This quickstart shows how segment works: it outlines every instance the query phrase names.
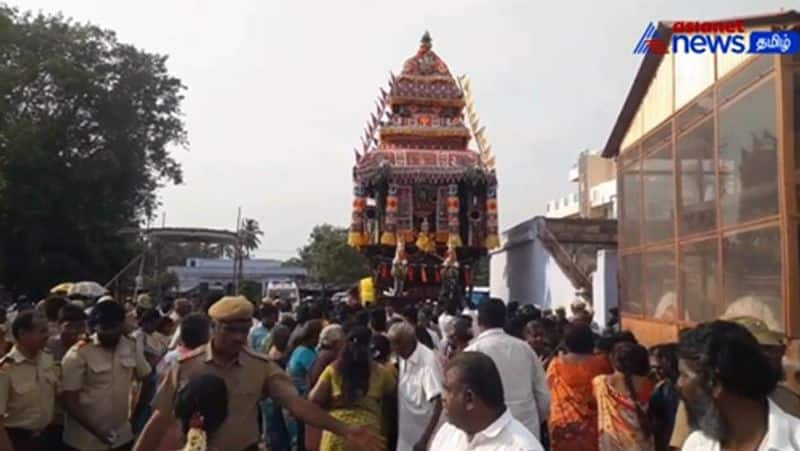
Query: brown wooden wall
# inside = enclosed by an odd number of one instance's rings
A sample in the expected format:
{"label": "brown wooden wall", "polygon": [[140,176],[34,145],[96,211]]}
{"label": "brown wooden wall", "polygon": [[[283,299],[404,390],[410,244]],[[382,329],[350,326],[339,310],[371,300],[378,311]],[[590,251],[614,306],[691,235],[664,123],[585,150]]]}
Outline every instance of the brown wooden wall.
{"label": "brown wooden wall", "polygon": [[631,331],[642,345],[649,347],[657,344],[673,342],[677,342],[679,327],[677,324],[634,318],[622,315],[622,329]]}

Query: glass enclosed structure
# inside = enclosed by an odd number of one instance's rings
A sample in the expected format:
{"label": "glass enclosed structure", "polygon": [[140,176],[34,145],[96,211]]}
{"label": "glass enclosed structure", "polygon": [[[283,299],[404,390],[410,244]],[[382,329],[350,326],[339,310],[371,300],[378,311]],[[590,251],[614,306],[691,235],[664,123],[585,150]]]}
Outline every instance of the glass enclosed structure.
{"label": "glass enclosed structure", "polygon": [[[619,209],[620,300],[623,324],[649,343],[676,339],[679,328],[723,316],[756,315],[773,328],[794,337],[800,336],[800,304],[798,300],[798,258],[800,158],[800,56],[711,54],[691,55],[680,53],[645,57],[603,155],[617,158]],[[800,14],[794,11],[744,20],[749,29],[798,29]]]}

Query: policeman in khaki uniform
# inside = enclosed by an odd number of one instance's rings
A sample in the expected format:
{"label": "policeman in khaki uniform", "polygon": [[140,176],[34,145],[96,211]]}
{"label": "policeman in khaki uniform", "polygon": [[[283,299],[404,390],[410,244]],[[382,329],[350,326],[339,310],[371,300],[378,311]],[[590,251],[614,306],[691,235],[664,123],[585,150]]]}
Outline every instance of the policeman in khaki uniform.
{"label": "policeman in khaki uniform", "polygon": [[142,349],[138,348],[133,340],[123,335],[125,316],[125,308],[113,300],[96,304],[89,315],[89,324],[94,333],[88,341],[80,341],[69,350],[62,360],[62,388],[65,412],[64,442],[74,449],[81,451],[124,451],[131,449],[133,437],[129,420],[131,386],[134,381],[146,377],[152,369],[144,357]]}
{"label": "policeman in khaki uniform", "polygon": [[48,326],[46,318],[31,311],[18,315],[11,326],[16,344],[8,354],[0,360],[0,423],[0,449],[20,451],[48,451],[60,449],[59,438],[45,434],[45,430],[53,419],[58,383],[57,369],[52,357],[43,351],[48,339]]}
{"label": "policeman in khaki uniform", "polygon": [[350,426],[335,420],[319,407],[298,395],[289,376],[265,356],[246,348],[248,332],[252,324],[253,306],[245,297],[224,297],[210,307],[209,315],[213,321],[213,331],[211,340],[185,357],[165,378],[152,403],[154,413],[133,449],[140,451],[151,451],[157,448],[166,431],[173,425],[175,420],[174,405],[177,391],[192,377],[203,374],[212,374],[224,379],[228,390],[228,408],[227,417],[223,423],[209,438],[209,449],[223,451],[246,451],[257,450],[259,438],[258,413],[258,402],[267,397],[277,400],[297,418],[316,427],[328,430],[345,437],[360,450],[384,449],[384,440],[367,427]]}

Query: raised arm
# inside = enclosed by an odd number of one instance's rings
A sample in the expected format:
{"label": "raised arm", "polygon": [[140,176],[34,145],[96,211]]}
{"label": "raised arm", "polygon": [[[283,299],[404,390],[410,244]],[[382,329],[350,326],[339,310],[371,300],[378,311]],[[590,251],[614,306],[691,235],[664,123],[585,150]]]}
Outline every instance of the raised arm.
{"label": "raised arm", "polygon": [[[308,400],[297,395],[294,395],[287,399],[280,400],[281,404],[285,406],[292,414],[301,421],[315,427],[333,432],[334,434],[342,436],[349,442],[356,446],[356,449],[373,450],[380,450],[385,448],[385,440],[377,433],[367,426],[349,426],[335,419],[317,405]],[[146,449],[142,447],[142,451]]]}
{"label": "raised arm", "polygon": [[133,449],[135,451],[149,451],[157,449],[163,437],[174,424],[175,420],[173,410],[179,377],[178,375],[179,367],[175,366],[163,379],[151,403],[153,409],[153,413],[141,433]]}
{"label": "raised arm", "polygon": [[146,424],[132,450],[135,451],[149,451],[157,449],[160,444],[163,437],[174,423],[174,419],[170,415],[162,413],[160,410],[155,410]]}
{"label": "raised arm", "polygon": [[329,406],[331,394],[331,387],[330,380],[327,376],[328,370],[326,369],[318,379],[315,386],[311,390],[309,396],[309,400],[322,408],[326,408]]}

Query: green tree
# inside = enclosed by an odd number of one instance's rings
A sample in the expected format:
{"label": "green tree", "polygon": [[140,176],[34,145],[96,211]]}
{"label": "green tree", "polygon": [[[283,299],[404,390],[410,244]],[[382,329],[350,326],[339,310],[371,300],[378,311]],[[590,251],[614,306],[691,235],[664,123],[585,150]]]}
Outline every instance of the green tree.
{"label": "green tree", "polygon": [[309,275],[312,280],[322,285],[323,289],[331,285],[349,285],[354,283],[370,274],[370,268],[369,261],[362,255],[347,245],[347,229],[326,224],[322,224],[314,227],[310,235],[308,244],[299,250],[299,258],[305,268],[309,271]]}
{"label": "green tree", "polygon": [[158,272],[158,275],[148,276],[144,277],[144,287],[151,293],[156,293],[160,296],[163,293],[168,293],[178,288],[179,281],[177,277],[174,273],[168,271]]}
{"label": "green tree", "polygon": [[283,267],[305,267],[304,264],[303,260],[298,257],[293,257],[281,263],[282,268]]}
{"label": "green tree", "polygon": [[240,281],[240,294],[245,297],[249,300],[254,303],[258,303],[261,299],[263,295],[262,291],[262,287],[260,283],[256,281],[248,280],[244,279]]}
{"label": "green tree", "polygon": [[166,184],[183,182],[180,165],[167,150],[187,145],[181,110],[184,86],[166,70],[166,56],[149,53],[118,41],[114,33],[89,24],[79,24],[61,16],[25,13],[0,5],[0,280],[15,291],[40,294],[52,284],[65,280],[107,280],[134,255],[137,245],[118,235],[121,228],[138,226],[158,208],[157,189]]}
{"label": "green tree", "polygon": [[244,218],[241,223],[239,233],[242,243],[242,247],[246,257],[248,258],[251,256],[251,252],[257,249],[261,243],[260,237],[264,235],[257,220]]}

